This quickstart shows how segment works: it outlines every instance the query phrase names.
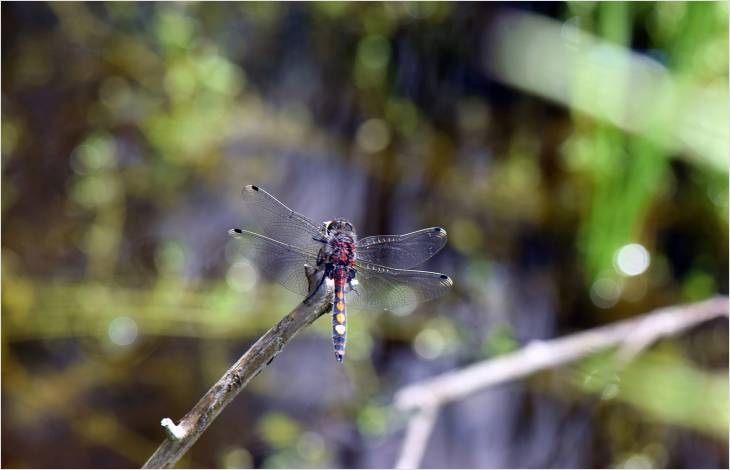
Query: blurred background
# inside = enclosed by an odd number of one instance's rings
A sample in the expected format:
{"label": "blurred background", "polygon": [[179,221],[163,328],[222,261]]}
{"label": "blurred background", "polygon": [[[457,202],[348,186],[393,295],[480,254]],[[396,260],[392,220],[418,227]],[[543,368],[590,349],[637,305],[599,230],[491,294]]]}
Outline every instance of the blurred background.
{"label": "blurred background", "polygon": [[[404,385],[512,351],[536,339],[547,339],[620,320],[660,307],[704,299],[728,289],[728,2],[617,3],[138,3],[2,3],[2,466],[7,467],[138,467],[164,439],[161,417],[181,418],[241,353],[300,300],[231,254],[227,229],[242,225],[241,186],[255,183],[315,221],[349,217],[363,236],[441,226],[449,231],[449,245],[422,268],[448,273],[455,281],[452,294],[400,312],[352,312],[348,322],[348,356],[343,367],[333,361],[329,319],[322,318],[300,335],[238,396],[180,462],[181,467],[391,467],[397,459],[407,419],[392,408],[393,394]],[[721,318],[654,345],[618,374],[611,371],[605,354],[485,391],[442,409],[422,464],[426,467],[728,467],[728,323]]]}

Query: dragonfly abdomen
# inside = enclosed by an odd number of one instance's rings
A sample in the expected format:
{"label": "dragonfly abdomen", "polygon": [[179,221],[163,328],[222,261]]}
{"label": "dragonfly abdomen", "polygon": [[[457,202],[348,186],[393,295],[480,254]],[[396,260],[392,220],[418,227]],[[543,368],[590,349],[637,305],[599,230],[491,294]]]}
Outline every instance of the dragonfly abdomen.
{"label": "dragonfly abdomen", "polygon": [[338,362],[342,363],[344,358],[346,342],[346,310],[345,287],[347,280],[347,269],[337,268],[334,273],[334,288],[332,318],[332,324],[333,342],[335,357]]}

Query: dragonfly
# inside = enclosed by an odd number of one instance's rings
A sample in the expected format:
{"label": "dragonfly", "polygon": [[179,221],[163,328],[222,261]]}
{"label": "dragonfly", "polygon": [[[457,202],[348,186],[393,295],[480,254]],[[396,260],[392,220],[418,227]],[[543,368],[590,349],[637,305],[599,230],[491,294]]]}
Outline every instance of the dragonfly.
{"label": "dragonfly", "polygon": [[[453,283],[449,276],[439,273],[410,269],[429,259],[446,245],[447,231],[439,227],[428,228],[401,235],[377,235],[358,239],[352,223],[345,219],[339,218],[317,224],[303,215],[292,210],[260,187],[249,184],[241,190],[245,211],[256,231],[235,228],[228,231],[229,235],[236,239],[244,256],[269,277],[291,291],[308,299],[317,292],[325,281],[334,285],[332,293],[332,336],[336,362],[342,363],[345,355],[347,315],[347,306],[369,310],[392,310],[440,297],[452,287]],[[304,268],[306,264],[323,273],[318,285],[310,291]]]}

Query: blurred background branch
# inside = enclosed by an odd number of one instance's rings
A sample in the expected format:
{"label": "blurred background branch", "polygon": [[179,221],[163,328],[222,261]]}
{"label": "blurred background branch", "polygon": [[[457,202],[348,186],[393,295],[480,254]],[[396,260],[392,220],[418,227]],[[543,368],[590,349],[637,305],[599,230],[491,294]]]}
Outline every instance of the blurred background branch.
{"label": "blurred background branch", "polygon": [[[728,297],[718,297],[701,302],[659,309],[631,319],[550,340],[532,342],[521,349],[494,359],[490,359],[407,386],[397,392],[394,399],[396,407],[402,410],[415,412],[409,421],[397,468],[419,468],[439,408],[450,402],[460,400],[480,390],[523,377],[543,369],[554,367],[568,363],[610,347],[619,346],[619,361],[623,363],[660,338],[678,334],[701,323],[723,316],[728,316]],[[630,356],[626,355],[626,348],[630,348]]]}
{"label": "blurred background branch", "polygon": [[436,421],[438,413],[439,405],[435,403],[432,405],[424,405],[419,407],[413,414],[408,423],[400,454],[397,460],[395,467],[399,469],[414,469],[419,467],[427,446],[429,438]]}

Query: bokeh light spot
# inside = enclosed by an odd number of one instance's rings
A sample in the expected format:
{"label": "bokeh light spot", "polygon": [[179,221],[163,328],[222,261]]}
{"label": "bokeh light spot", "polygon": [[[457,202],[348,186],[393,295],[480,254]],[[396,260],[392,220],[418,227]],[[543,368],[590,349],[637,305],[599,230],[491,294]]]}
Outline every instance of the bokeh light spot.
{"label": "bokeh light spot", "polygon": [[242,259],[232,264],[226,276],[226,280],[231,289],[240,292],[248,292],[255,286],[258,280],[258,272],[254,266],[246,259]]}
{"label": "bokeh light spot", "polygon": [[312,462],[322,461],[324,459],[326,448],[324,439],[316,432],[304,432],[297,441],[296,446],[298,453],[306,460]]}
{"label": "bokeh light spot", "polygon": [[132,96],[129,85],[123,77],[113,76],[104,81],[101,86],[99,92],[101,102],[113,111],[117,111],[120,109],[130,101]]}
{"label": "bokeh light spot", "polygon": [[253,458],[248,450],[244,448],[238,447],[229,449],[224,453],[221,459],[223,468],[253,468]]}
{"label": "bokeh light spot", "polygon": [[650,263],[650,256],[648,251],[642,245],[635,243],[631,243],[620,248],[616,253],[614,259],[614,263],[617,270],[623,274],[629,276],[635,276],[645,272]]}
{"label": "bokeh light spot", "polygon": [[119,346],[129,346],[136,341],[138,334],[138,327],[136,322],[131,318],[127,316],[119,316],[110,321],[108,327],[107,331],[109,339],[115,344]]}
{"label": "bokeh light spot", "polygon": [[189,61],[180,61],[170,66],[164,78],[164,85],[165,89],[169,95],[176,99],[185,99],[194,93],[197,85],[197,81],[194,69]]}
{"label": "bokeh light spot", "polygon": [[123,188],[118,178],[110,174],[96,174],[81,177],[75,181],[70,191],[70,198],[81,206],[90,209],[96,209],[110,204],[114,202],[122,196]]}
{"label": "bokeh light spot", "polygon": [[642,454],[635,454],[631,456],[623,463],[622,467],[626,468],[645,469],[654,468],[654,464],[649,456]]}
{"label": "bokeh light spot", "polygon": [[482,241],[482,233],[480,228],[476,223],[469,219],[461,218],[452,222],[449,232],[450,241],[456,249],[468,254],[475,252],[481,247]]}
{"label": "bokeh light spot", "polygon": [[446,346],[446,342],[441,332],[433,328],[427,328],[419,333],[414,340],[413,347],[416,353],[422,358],[428,360],[433,360],[440,356],[444,351]]}
{"label": "bokeh light spot", "polygon": [[388,430],[388,409],[384,407],[375,405],[366,405],[358,415],[357,420],[358,429],[365,434],[372,436],[384,435]]}
{"label": "bokeh light spot", "polygon": [[115,168],[116,164],[116,145],[114,139],[109,135],[105,133],[98,133],[90,136],[86,139],[73,151],[70,161],[72,167],[75,172],[79,174],[84,174],[96,171]]}
{"label": "bokeh light spot", "polygon": [[610,308],[616,304],[621,294],[621,285],[614,280],[608,277],[601,277],[594,282],[590,290],[590,297],[592,302],[597,306],[601,308]]}
{"label": "bokeh light spot", "polygon": [[158,268],[162,271],[181,271],[186,261],[186,246],[184,243],[177,240],[167,240],[158,249],[155,255],[155,261]]}
{"label": "bokeh light spot", "polygon": [[384,120],[378,119],[369,119],[362,124],[357,131],[356,140],[357,146],[364,151],[368,153],[375,153],[381,151],[387,147],[390,142],[391,136],[390,129]]}
{"label": "bokeh light spot", "polygon": [[275,448],[282,448],[290,446],[297,441],[301,432],[301,429],[298,423],[285,414],[281,413],[267,413],[261,420],[258,425],[258,430],[265,441]]}
{"label": "bokeh light spot", "polygon": [[401,133],[406,136],[410,136],[417,130],[419,123],[419,112],[415,105],[410,100],[393,98],[388,101],[386,108],[386,116],[391,125],[397,129]]}
{"label": "bokeh light spot", "polygon": [[393,314],[397,316],[404,317],[409,315],[413,313],[417,305],[412,303],[407,305],[394,308],[390,310]]}
{"label": "bokeh light spot", "polygon": [[4,158],[15,150],[20,140],[21,132],[21,128],[19,124],[3,116],[2,123],[2,141],[1,139],[2,153]]}
{"label": "bokeh light spot", "polygon": [[388,63],[390,52],[390,46],[389,42],[385,37],[378,35],[369,35],[361,40],[358,47],[358,60],[362,62],[363,65],[369,68],[376,69],[382,68]]}
{"label": "bokeh light spot", "polygon": [[170,47],[187,48],[196,29],[196,22],[190,18],[173,10],[166,10],[158,18],[158,35],[164,45]]}

